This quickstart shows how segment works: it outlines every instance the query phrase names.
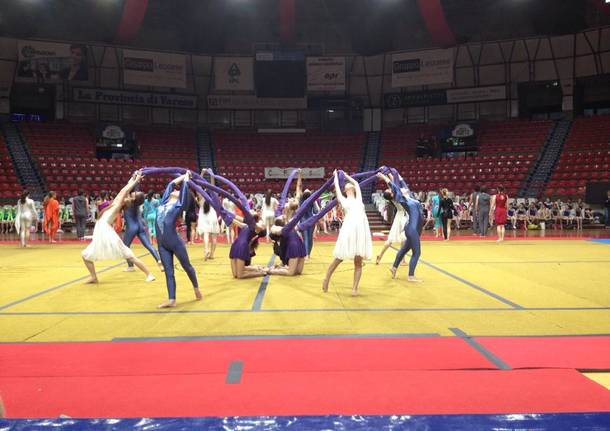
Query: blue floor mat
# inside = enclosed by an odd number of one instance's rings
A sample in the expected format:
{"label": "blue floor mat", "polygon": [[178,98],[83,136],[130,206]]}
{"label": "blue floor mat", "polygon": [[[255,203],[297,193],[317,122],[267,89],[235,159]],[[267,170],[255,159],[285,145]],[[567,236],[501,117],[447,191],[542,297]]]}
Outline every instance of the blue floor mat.
{"label": "blue floor mat", "polygon": [[228,431],[233,430],[265,431],[286,430],[354,430],[358,431],[371,430],[379,431],[402,430],[448,430],[578,430],[595,431],[610,430],[610,413],[563,413],[559,414],[539,414],[479,415],[357,416],[324,416],[264,417],[193,418],[127,419],[32,419],[0,420],[0,431],[84,430],[88,431],[151,430],[157,431],[218,430]]}

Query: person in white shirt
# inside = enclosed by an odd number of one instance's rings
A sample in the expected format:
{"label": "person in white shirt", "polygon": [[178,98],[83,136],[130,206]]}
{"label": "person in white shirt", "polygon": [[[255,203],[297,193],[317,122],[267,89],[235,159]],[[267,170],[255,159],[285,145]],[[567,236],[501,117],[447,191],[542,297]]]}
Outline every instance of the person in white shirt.
{"label": "person in white shirt", "polygon": [[17,204],[17,207],[15,221],[15,229],[19,234],[21,247],[29,247],[30,230],[32,225],[37,226],[38,217],[34,201],[29,198],[29,191],[26,190],[22,192],[21,196]]}

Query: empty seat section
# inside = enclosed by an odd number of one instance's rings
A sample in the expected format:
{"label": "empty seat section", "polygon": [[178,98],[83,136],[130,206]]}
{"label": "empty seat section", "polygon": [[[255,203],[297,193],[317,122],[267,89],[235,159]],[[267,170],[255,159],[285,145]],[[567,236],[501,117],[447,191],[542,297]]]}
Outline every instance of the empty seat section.
{"label": "empty seat section", "polygon": [[610,181],[610,115],[602,115],[594,117],[577,118],[573,123],[562,153],[551,178],[547,185],[546,194],[551,196],[584,198],[587,183],[594,182],[605,182]]}
{"label": "empty seat section", "polygon": [[[16,199],[20,195],[22,188],[19,182],[10,156],[4,140],[0,133],[0,198],[4,201]],[[14,205],[14,202],[8,202],[13,205]]]}
{"label": "empty seat section", "polygon": [[[265,179],[264,167],[295,167],[324,168],[326,178],[330,175],[334,169],[342,169],[348,172],[355,172],[359,170],[362,160],[365,137],[363,133],[323,133],[311,132],[300,134],[260,134],[252,132],[230,132],[220,131],[215,133],[213,138],[216,163],[219,173],[235,181],[240,188],[246,192],[259,192],[270,188],[276,192],[280,192],[285,180]],[[315,188],[322,184],[324,179],[306,179],[304,187]]]}

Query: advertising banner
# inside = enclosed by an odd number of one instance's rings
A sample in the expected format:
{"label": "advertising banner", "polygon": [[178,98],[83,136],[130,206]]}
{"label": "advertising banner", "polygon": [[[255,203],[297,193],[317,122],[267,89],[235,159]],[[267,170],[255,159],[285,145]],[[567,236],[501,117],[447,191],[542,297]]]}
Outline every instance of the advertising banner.
{"label": "advertising banner", "polygon": [[384,105],[386,109],[394,109],[406,107],[422,106],[441,105],[447,104],[446,90],[431,90],[433,91],[421,92],[414,92],[402,94],[400,93],[389,93],[384,95]]}
{"label": "advertising banner", "polygon": [[197,95],[169,94],[121,90],[86,88],[73,88],[73,101],[78,102],[101,103],[109,104],[128,105],[148,106],[169,108],[192,109],[197,109]]}
{"label": "advertising banner", "polygon": [[125,84],[177,88],[186,88],[186,60],[184,55],[180,54],[154,52],[150,51],[137,51],[124,49],[122,52],[123,58],[123,75]]}
{"label": "advertising banner", "polygon": [[214,60],[214,75],[215,89],[219,90],[254,91],[253,60],[251,57],[216,57]]}
{"label": "advertising banner", "polygon": [[444,50],[431,50],[412,52],[397,53],[392,55],[392,87],[398,87],[440,84],[444,84],[453,82],[453,70],[454,66],[453,53],[452,49]]}
{"label": "advertising banner", "polygon": [[18,63],[16,77],[17,81],[44,83],[55,83],[63,81],[85,81],[89,80],[87,46],[80,44],[65,44],[33,41],[19,40],[17,44],[18,50]]}
{"label": "advertising banner", "polygon": [[310,91],[345,91],[346,85],[346,70],[345,57],[307,57],[307,89]]}
{"label": "advertising banner", "polygon": [[252,95],[245,95],[241,96],[235,95],[208,95],[207,100],[209,109],[230,110],[234,109],[237,110],[263,109],[270,110],[301,110],[307,108],[307,98],[276,98],[268,97],[262,98]]}
{"label": "advertising banner", "polygon": [[[290,167],[290,168],[268,167],[264,168],[265,178],[268,179],[286,179],[291,173],[295,168]],[[301,173],[303,178],[315,179],[319,179],[324,178],[324,167],[318,168],[301,168]]]}
{"label": "advertising banner", "polygon": [[497,100],[501,100],[506,99],[506,85],[498,85],[500,86],[476,87],[472,88],[452,89],[447,90],[447,102],[452,104],[454,103],[473,102]]}

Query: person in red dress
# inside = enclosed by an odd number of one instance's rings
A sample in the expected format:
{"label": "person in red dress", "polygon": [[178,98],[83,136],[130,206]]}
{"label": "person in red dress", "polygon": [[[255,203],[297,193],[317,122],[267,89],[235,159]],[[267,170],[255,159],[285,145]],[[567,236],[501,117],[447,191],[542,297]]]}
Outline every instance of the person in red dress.
{"label": "person in red dress", "polygon": [[498,237],[497,242],[504,241],[505,229],[505,224],[507,220],[507,208],[508,196],[504,192],[503,186],[498,186],[496,194],[492,198],[491,202],[490,219],[492,213],[494,216],[494,220],[497,227],[497,233]]}

